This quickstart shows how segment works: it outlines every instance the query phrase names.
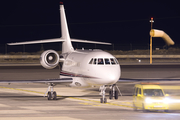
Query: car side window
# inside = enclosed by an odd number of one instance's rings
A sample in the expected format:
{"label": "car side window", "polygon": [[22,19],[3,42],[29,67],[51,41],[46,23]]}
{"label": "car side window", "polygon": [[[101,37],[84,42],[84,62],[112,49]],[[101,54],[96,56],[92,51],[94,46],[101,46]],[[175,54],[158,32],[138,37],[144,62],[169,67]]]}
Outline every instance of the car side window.
{"label": "car side window", "polygon": [[141,88],[139,88],[139,94],[141,94]]}
{"label": "car side window", "polygon": [[138,94],[138,89],[140,88],[137,88],[136,91],[136,97]]}
{"label": "car side window", "polygon": [[133,95],[136,95],[136,87],[134,87]]}

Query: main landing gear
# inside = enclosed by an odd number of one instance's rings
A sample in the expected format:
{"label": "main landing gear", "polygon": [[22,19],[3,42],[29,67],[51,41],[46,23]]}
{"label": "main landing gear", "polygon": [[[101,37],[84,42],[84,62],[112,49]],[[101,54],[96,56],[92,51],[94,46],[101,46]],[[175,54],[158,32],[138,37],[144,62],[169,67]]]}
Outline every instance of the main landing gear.
{"label": "main landing gear", "polygon": [[[122,97],[122,95],[119,89],[116,84],[112,84],[114,85],[110,86],[109,97],[109,99],[113,99],[114,96],[114,99],[118,99],[118,94],[119,92]],[[117,87],[117,91],[116,89]]]}
{"label": "main landing gear", "polygon": [[44,93],[44,97],[47,93],[47,96],[48,100],[52,100],[50,99],[55,100],[57,99],[57,95],[55,91],[54,92],[53,87],[56,85],[52,83],[48,83],[48,85],[49,85],[47,90],[45,94]]}
{"label": "main landing gear", "polygon": [[[117,84],[114,84],[110,86],[109,97],[109,99],[112,99],[114,97],[115,99],[119,99],[118,98],[119,92],[122,97],[122,95],[119,89],[116,85]],[[106,87],[107,86],[103,85],[99,87],[101,88],[99,90],[101,91],[100,94],[102,97],[101,99],[100,97],[100,103],[107,103],[107,99],[105,97],[105,93]],[[117,91],[116,89],[117,87]]]}

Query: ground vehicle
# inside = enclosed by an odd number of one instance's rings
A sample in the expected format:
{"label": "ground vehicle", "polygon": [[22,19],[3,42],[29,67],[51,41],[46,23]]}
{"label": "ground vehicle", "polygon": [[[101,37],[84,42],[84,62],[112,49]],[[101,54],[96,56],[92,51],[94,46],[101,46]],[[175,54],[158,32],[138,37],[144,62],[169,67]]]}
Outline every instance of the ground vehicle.
{"label": "ground vehicle", "polygon": [[165,94],[161,86],[157,84],[149,83],[140,83],[142,84],[137,84],[134,86],[133,101],[134,110],[141,109],[145,112],[145,111],[152,110],[165,110],[163,111],[167,112],[169,108],[169,101],[168,94],[165,95]]}

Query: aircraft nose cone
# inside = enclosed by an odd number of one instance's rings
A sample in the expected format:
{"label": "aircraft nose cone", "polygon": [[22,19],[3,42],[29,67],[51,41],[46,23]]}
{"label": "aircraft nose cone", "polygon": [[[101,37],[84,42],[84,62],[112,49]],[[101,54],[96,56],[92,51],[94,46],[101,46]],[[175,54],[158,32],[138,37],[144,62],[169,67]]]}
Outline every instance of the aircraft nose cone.
{"label": "aircraft nose cone", "polygon": [[117,82],[119,79],[119,74],[112,73],[114,74],[108,74],[108,78],[107,76],[109,83],[109,84],[113,84]]}
{"label": "aircraft nose cone", "polygon": [[112,69],[114,70],[109,70],[107,74],[106,75],[107,80],[108,78],[109,84],[114,84],[119,80],[120,76],[120,70],[118,69]]}
{"label": "aircraft nose cone", "polygon": [[102,67],[100,72],[100,70],[96,70],[96,73],[98,80],[94,79],[93,80],[92,82],[99,85],[110,85],[114,84],[119,80],[121,73],[120,66],[116,65],[117,66],[104,66],[103,70]]}

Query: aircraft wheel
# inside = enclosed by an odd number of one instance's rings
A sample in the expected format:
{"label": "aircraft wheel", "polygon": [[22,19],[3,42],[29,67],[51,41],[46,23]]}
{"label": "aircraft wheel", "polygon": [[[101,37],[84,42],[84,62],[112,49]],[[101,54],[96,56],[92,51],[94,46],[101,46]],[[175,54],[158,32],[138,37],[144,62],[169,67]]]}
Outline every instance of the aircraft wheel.
{"label": "aircraft wheel", "polygon": [[107,103],[107,99],[105,97],[104,99],[104,103]]}
{"label": "aircraft wheel", "polygon": [[53,93],[53,100],[56,100],[57,99],[57,95],[55,91]]}
{"label": "aircraft wheel", "polygon": [[109,92],[109,99],[112,99],[113,97],[113,91],[111,89]]}
{"label": "aircraft wheel", "polygon": [[118,99],[118,91],[115,91],[115,95],[114,98],[117,99]]}
{"label": "aircraft wheel", "polygon": [[164,110],[164,112],[169,112],[169,110]]}
{"label": "aircraft wheel", "polygon": [[103,101],[103,98],[100,98],[100,103],[107,103],[107,99],[105,97]]}
{"label": "aircraft wheel", "polygon": [[47,96],[48,100],[51,100],[52,94],[51,96],[51,92],[48,92]]}
{"label": "aircraft wheel", "polygon": [[103,103],[103,98],[100,98],[100,103]]}

